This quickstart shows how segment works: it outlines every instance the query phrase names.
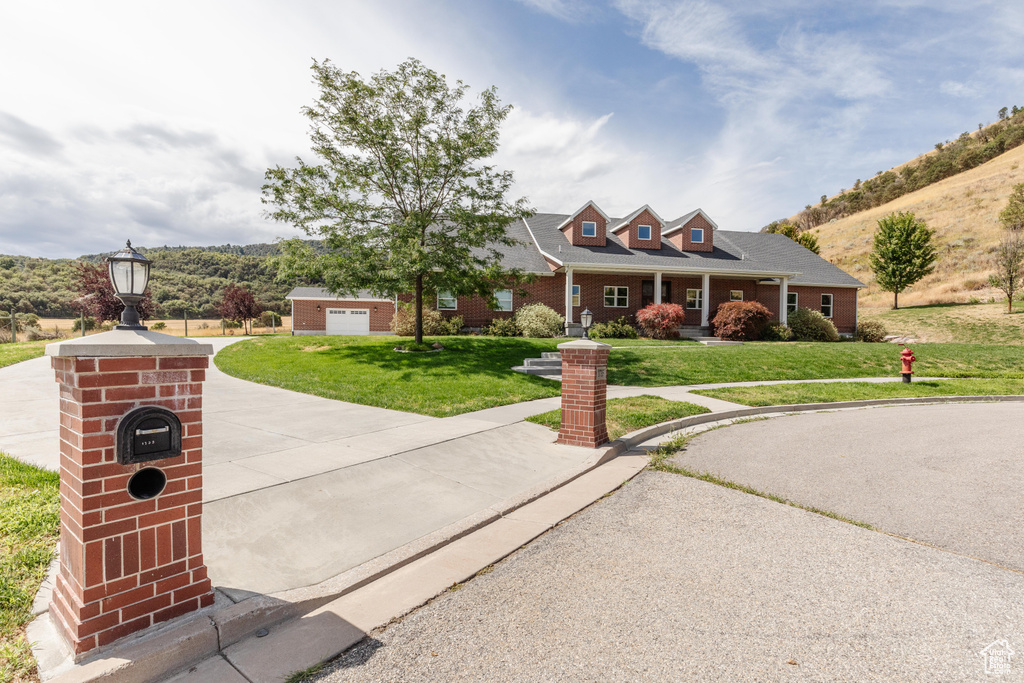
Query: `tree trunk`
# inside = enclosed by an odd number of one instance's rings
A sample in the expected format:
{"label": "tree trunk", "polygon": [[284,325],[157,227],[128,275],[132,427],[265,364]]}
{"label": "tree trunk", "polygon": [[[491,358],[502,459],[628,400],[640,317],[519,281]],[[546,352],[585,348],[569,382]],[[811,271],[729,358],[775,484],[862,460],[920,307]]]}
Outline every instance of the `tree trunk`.
{"label": "tree trunk", "polygon": [[423,344],[423,320],[422,309],[423,287],[423,275],[419,274],[416,279],[415,298],[415,344]]}
{"label": "tree trunk", "polygon": [[894,303],[893,310],[898,310],[898,292],[894,292]]}

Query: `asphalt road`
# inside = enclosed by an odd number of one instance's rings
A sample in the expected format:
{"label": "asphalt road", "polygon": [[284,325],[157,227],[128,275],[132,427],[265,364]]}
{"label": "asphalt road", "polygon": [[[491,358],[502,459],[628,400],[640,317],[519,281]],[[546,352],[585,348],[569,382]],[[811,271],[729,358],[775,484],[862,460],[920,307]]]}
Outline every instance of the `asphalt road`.
{"label": "asphalt road", "polygon": [[[1024,573],[965,554],[964,549],[977,529],[1002,528],[1014,509],[1011,498],[993,505],[986,489],[995,483],[1020,493],[1018,477],[987,476],[991,467],[1021,469],[1012,438],[985,434],[983,425],[1021,417],[1000,413],[1003,407],[988,403],[961,420],[955,410],[911,408],[810,415],[739,425],[697,437],[683,459],[722,465],[724,452],[736,454],[728,462],[743,463],[742,454],[781,471],[773,481],[829,492],[820,502],[868,501],[864,510],[896,511],[874,521],[923,519],[920,530],[943,529],[951,547],[947,550],[866,529],[747,494],[677,475],[645,472],[614,495],[602,500],[455,591],[451,591],[369,638],[334,662],[318,681],[453,681],[899,680],[903,681],[988,680],[984,649],[1003,638],[1014,652],[1024,648]],[[839,447],[843,439],[861,439],[873,455],[848,474],[841,465],[858,451]],[[1002,680],[1024,680],[1024,664],[1015,656]],[[935,522],[942,499],[957,498],[944,523]],[[1001,550],[985,541],[979,548],[1013,558],[1012,541]],[[896,452],[884,455],[883,443],[894,437],[904,443]],[[840,505],[820,505],[871,522]],[[720,438],[741,440],[726,448]]]}

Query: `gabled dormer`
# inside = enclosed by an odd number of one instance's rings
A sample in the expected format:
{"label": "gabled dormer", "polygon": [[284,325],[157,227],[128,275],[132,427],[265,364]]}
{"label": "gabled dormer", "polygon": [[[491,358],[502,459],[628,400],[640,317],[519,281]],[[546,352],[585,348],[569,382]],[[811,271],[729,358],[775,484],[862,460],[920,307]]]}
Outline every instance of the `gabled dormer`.
{"label": "gabled dormer", "polygon": [[565,220],[559,227],[573,246],[595,246],[602,247],[606,246],[606,234],[609,218],[593,201],[589,201]]}
{"label": "gabled dormer", "polygon": [[628,248],[633,249],[657,250],[661,248],[661,236],[666,224],[648,205],[644,205],[616,224],[612,229],[612,233],[618,236]]}
{"label": "gabled dormer", "polygon": [[671,222],[662,235],[682,251],[693,252],[711,252],[714,248],[714,233],[718,226],[700,208],[693,212]]}

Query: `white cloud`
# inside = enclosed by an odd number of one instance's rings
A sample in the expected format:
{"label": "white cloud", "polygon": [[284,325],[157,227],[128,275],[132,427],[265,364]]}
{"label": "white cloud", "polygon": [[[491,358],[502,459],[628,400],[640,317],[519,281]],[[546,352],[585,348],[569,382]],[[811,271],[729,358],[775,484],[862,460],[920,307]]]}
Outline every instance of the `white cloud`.
{"label": "white cloud", "polygon": [[594,15],[594,3],[583,0],[517,0],[525,5],[561,20],[571,23],[579,23]]}
{"label": "white cloud", "polygon": [[953,81],[943,81],[940,86],[940,92],[954,97],[969,98],[977,96],[978,92],[977,86],[965,83]]}

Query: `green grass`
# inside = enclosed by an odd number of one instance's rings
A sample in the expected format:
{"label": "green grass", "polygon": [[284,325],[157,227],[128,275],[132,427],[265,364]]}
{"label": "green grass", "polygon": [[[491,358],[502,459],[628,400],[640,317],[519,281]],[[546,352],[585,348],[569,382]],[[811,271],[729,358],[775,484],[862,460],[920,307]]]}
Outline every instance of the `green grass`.
{"label": "green grass", "polygon": [[[710,412],[707,408],[686,402],[671,401],[660,397],[645,395],[641,396],[607,400],[606,417],[606,424],[609,434],[609,438],[613,440],[638,429],[680,418]],[[561,409],[555,410],[526,418],[529,421],[546,426],[556,431],[560,428]]]}
{"label": "green grass", "polygon": [[509,368],[546,351],[553,351],[564,340],[474,337],[468,336],[427,338],[427,343],[440,342],[446,348],[438,353],[397,353],[393,349],[406,340],[379,336],[303,336],[299,337],[260,337],[228,346],[214,357],[217,367],[228,374],[243,379],[333,399],[439,417],[444,417],[492,407],[559,395],[561,387],[555,382],[514,372]]}
{"label": "green grass", "polygon": [[45,345],[51,341],[42,340],[40,341],[9,343],[0,344],[0,368],[16,363],[38,357],[43,356]]}
{"label": "green grass", "polygon": [[897,383],[838,382],[832,383],[777,385],[749,387],[733,387],[695,391],[694,393],[750,406],[764,406],[893,398],[939,396],[1005,395],[1019,395],[1024,393],[1024,379],[951,379],[943,380],[915,381],[909,384]]}
{"label": "green grass", "polygon": [[35,663],[23,629],[31,619],[31,605],[53,557],[59,532],[59,474],[37,468],[0,453],[0,683],[18,680],[30,680],[35,674]]}
{"label": "green grass", "polygon": [[[680,345],[673,349],[642,347],[612,350],[609,359],[608,380],[610,384],[638,386],[659,386],[769,380],[853,378],[898,375],[900,346],[894,344],[838,343],[778,343],[762,342],[735,346],[707,347],[700,345]],[[1024,377],[1024,356],[1017,347],[991,344],[914,344],[912,348],[918,360],[914,367],[917,375],[951,377]]]}
{"label": "green grass", "polygon": [[[777,495],[762,491],[747,485],[723,479],[708,472],[698,472],[672,462],[671,458],[684,449],[697,434],[679,436],[665,443],[650,453],[651,457],[650,467],[652,470],[671,473],[689,477],[727,488],[763,498],[868,529],[875,529],[872,525],[849,518],[834,512],[798,503]],[[738,424],[746,421],[737,421],[732,424]],[[715,429],[732,426],[724,425]]]}

